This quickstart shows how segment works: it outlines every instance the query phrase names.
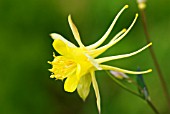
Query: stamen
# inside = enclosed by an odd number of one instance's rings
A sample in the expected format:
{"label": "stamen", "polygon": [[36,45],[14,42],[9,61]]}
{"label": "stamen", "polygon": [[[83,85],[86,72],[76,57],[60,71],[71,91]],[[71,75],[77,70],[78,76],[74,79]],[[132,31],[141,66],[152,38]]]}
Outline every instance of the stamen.
{"label": "stamen", "polygon": [[151,43],[149,43],[149,44],[138,50],[129,54],[118,55],[116,56],[105,57],[97,59],[94,60],[98,62],[96,63],[100,63],[98,64],[105,62],[118,59],[129,57],[135,55],[139,53],[147,48],[153,44]]}
{"label": "stamen", "polygon": [[53,52],[53,56],[55,59],[56,55],[55,57],[55,52]]}
{"label": "stamen", "polygon": [[123,11],[127,8],[128,8],[128,5],[125,5],[119,12],[116,16],[112,23],[106,32],[100,40],[93,44],[89,46],[86,47],[89,49],[94,49],[100,46],[106,39],[109,35],[113,28],[116,22],[120,16]]}
{"label": "stamen", "polygon": [[47,63],[52,64],[52,62],[51,61],[47,61]]}
{"label": "stamen", "polygon": [[57,58],[56,56],[52,62],[48,62],[52,64],[52,68],[48,70],[51,72],[52,72],[52,76],[50,77],[56,77],[54,78],[62,80],[72,74],[74,73],[72,72],[74,72],[76,68],[76,64],[72,61],[68,59],[63,57],[64,56],[57,56]]}
{"label": "stamen", "polygon": [[55,78],[55,75],[51,75],[50,78]]}
{"label": "stamen", "polygon": [[74,37],[79,45],[80,47],[84,47],[84,46],[81,41],[79,33],[77,28],[73,22],[71,18],[71,15],[68,16],[68,21],[71,29],[73,33]]}

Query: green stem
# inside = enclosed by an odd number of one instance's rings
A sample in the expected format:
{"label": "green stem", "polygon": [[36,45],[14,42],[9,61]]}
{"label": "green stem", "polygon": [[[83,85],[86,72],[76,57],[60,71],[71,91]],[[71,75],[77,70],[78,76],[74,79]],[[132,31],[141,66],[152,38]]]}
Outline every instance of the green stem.
{"label": "green stem", "polygon": [[146,101],[151,108],[155,113],[156,114],[160,114],[153,104],[150,100],[146,100]]}
{"label": "green stem", "polygon": [[130,89],[123,84],[119,81],[112,75],[107,71],[106,72],[113,81],[119,86],[125,90],[129,92],[138,97],[147,102],[147,103],[150,107],[155,113],[156,114],[160,114],[156,108],[151,101],[152,100],[146,99],[136,92]]}
{"label": "green stem", "polygon": [[141,95],[134,91],[128,88],[123,84],[119,81],[107,71],[106,72],[113,81],[119,86],[129,92],[143,99],[143,97]]}
{"label": "green stem", "polygon": [[[170,98],[168,92],[168,91],[165,80],[164,79],[163,74],[161,70],[160,66],[158,62],[154,51],[152,47],[149,48],[151,56],[155,65],[156,71],[157,69],[158,76],[160,80],[161,85],[166,99],[167,101],[169,111],[170,113]],[[147,43],[150,43],[151,42],[147,27],[146,17],[144,9],[140,9],[140,11],[142,19],[142,23],[144,31],[146,38]]]}

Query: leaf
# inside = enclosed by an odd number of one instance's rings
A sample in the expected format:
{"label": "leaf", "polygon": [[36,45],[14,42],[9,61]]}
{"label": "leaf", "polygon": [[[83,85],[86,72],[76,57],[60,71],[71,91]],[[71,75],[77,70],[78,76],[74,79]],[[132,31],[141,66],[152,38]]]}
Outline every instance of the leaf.
{"label": "leaf", "polygon": [[143,75],[142,74],[138,74],[136,79],[137,81],[138,86],[139,85],[138,89],[140,94],[147,100],[150,99],[149,92],[146,85],[144,81]]}

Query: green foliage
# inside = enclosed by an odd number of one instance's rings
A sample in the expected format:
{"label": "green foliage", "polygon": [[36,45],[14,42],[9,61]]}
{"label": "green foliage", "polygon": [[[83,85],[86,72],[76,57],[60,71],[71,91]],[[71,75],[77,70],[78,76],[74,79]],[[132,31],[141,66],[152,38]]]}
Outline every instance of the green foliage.
{"label": "green foliage", "polygon": [[[92,91],[85,102],[81,100],[76,92],[71,94],[64,92],[63,83],[49,78],[50,74],[48,70],[51,66],[46,62],[52,59],[52,52],[54,51],[51,45],[52,40],[49,36],[50,33],[55,32],[60,33],[69,40],[75,43],[73,36],[67,22],[67,18],[68,14],[72,14],[73,19],[81,34],[82,40],[87,45],[96,41],[103,35],[114,17],[117,13],[125,4],[129,4],[129,9],[123,13],[110,36],[110,39],[121,29],[129,26],[135,15],[138,10],[135,0],[108,0],[104,1],[94,0],[26,0],[0,0],[0,74],[0,114],[85,114],[89,113],[94,114],[98,114],[95,102],[95,96]],[[168,61],[170,57],[169,48],[170,36],[169,32],[170,28],[169,21],[170,16],[169,13],[169,0],[158,1],[148,0],[146,13],[147,13],[149,31],[153,42],[153,47],[160,63],[166,80],[170,80],[169,74],[170,74]],[[112,80],[103,73],[99,73],[96,77],[98,81],[102,100],[102,109],[101,107],[102,114],[149,114],[153,114],[152,110],[143,102],[135,96],[130,94],[114,84]],[[158,78],[148,51],[145,51],[140,54],[133,57],[122,60],[113,61],[108,63],[109,64],[123,68],[130,68],[130,70],[135,70],[137,66],[141,66],[141,71],[152,67],[154,72],[144,76],[145,80],[150,91],[152,99],[161,112],[166,114],[166,103],[164,98],[162,92]],[[108,50],[104,55],[115,55],[125,53],[129,53],[130,50],[134,50],[141,47],[146,44],[140,18],[137,22],[129,34],[117,45]]]}

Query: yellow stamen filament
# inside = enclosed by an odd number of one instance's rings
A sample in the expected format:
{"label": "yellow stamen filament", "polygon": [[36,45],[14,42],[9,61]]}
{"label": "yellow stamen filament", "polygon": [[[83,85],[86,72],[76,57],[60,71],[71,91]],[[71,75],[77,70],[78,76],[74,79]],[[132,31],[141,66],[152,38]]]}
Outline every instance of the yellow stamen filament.
{"label": "yellow stamen filament", "polygon": [[54,59],[56,57],[54,51],[53,54]]}
{"label": "yellow stamen filament", "polygon": [[94,49],[100,46],[106,39],[109,35],[113,28],[116,22],[120,16],[123,11],[127,8],[128,8],[128,5],[125,5],[116,16],[112,23],[106,32],[100,40],[93,44],[89,46],[86,47],[89,49]]}
{"label": "yellow stamen filament", "polygon": [[97,63],[101,63],[113,60],[124,58],[129,57],[135,55],[139,53],[147,48],[153,44],[151,43],[149,43],[149,44],[138,50],[129,54],[118,55],[116,56],[105,57],[97,59],[95,59]]}
{"label": "yellow stamen filament", "polygon": [[51,62],[47,62],[53,65],[52,69],[50,69],[48,70],[53,73],[52,74],[50,77],[52,78],[61,79],[61,80],[72,74],[73,74],[74,70],[75,72],[76,64],[72,61],[68,60],[61,56],[59,56],[55,57],[55,59]]}
{"label": "yellow stamen filament", "polygon": [[84,47],[84,46],[81,41],[79,33],[77,28],[73,22],[71,18],[71,15],[68,16],[68,21],[71,29],[73,33],[74,37],[79,45],[80,47]]}
{"label": "yellow stamen filament", "polygon": [[131,71],[119,68],[111,66],[105,65],[100,65],[101,68],[103,68],[103,70],[113,70],[119,72],[121,72],[129,74],[143,74],[148,73],[152,71],[152,69],[151,69],[144,71]]}

